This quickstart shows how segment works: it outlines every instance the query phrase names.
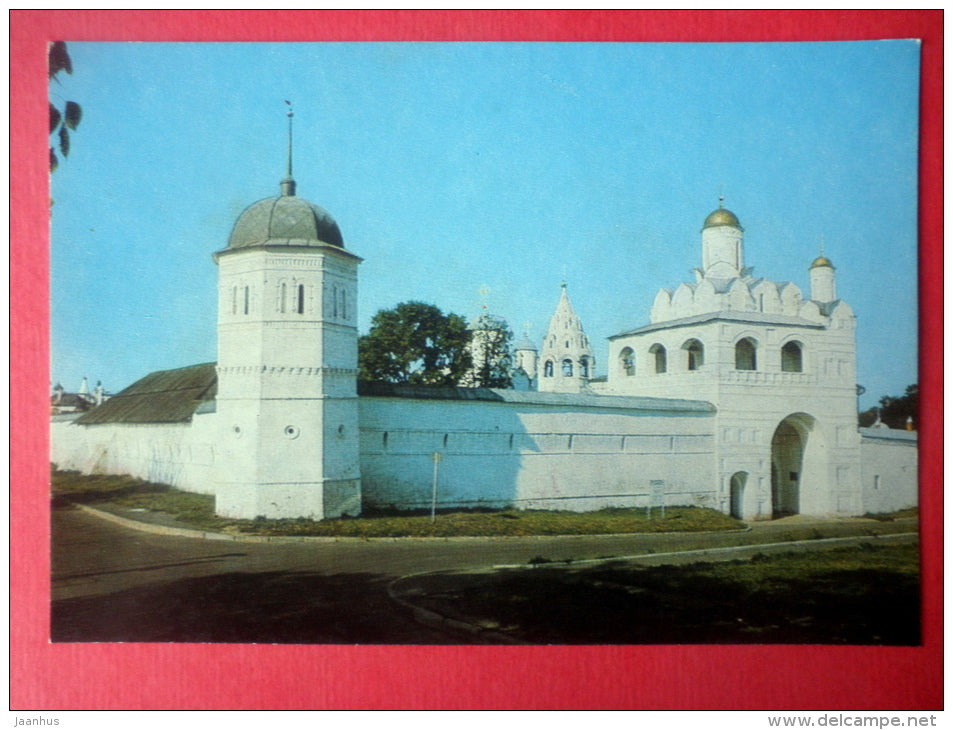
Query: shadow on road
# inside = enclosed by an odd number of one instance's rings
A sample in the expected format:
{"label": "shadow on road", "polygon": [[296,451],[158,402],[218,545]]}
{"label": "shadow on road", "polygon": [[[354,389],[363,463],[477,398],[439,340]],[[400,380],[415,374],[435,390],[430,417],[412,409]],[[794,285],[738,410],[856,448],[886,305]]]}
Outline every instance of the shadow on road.
{"label": "shadow on road", "polygon": [[386,593],[386,578],[367,574],[339,574],[331,576],[308,572],[235,572],[212,576],[191,578],[134,588],[113,593],[53,601],[51,613],[51,637],[54,642],[178,642],[392,644],[459,644],[459,639],[429,629],[398,613]]}

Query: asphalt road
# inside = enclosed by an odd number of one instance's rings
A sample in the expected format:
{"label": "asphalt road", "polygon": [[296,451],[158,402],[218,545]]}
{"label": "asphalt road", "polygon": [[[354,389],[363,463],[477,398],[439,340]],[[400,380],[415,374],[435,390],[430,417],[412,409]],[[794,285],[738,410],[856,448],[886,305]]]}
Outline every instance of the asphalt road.
{"label": "asphalt road", "polygon": [[[465,635],[421,624],[388,596],[388,586],[397,578],[420,573],[501,565],[525,565],[537,557],[560,561],[791,539],[799,532],[818,529],[804,524],[763,523],[749,533],[726,533],[530,538],[498,538],[402,540],[304,540],[272,543],[207,540],[151,534],[110,523],[74,508],[60,507],[52,513],[52,640],[57,641],[90,641],[387,644],[437,644],[492,643],[492,639]],[[849,529],[860,535],[865,530],[902,531],[875,525],[822,524],[826,536]]]}
{"label": "asphalt road", "polygon": [[[51,635],[54,641],[78,641],[439,644],[460,643],[460,637],[423,627],[388,597],[386,587],[397,576],[447,564],[432,547],[348,542],[271,544],[213,541],[150,534],[118,526],[72,508],[53,512]],[[450,548],[466,560],[466,550]]]}

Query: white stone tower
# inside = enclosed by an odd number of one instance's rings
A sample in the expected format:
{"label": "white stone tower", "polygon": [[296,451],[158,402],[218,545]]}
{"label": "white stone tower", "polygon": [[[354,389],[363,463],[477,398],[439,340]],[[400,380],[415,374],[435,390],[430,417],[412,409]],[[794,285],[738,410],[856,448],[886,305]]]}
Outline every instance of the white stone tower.
{"label": "white stone tower", "polygon": [[586,386],[593,372],[595,361],[581,323],[573,308],[567,292],[566,283],[562,282],[560,299],[551,319],[540,356],[541,370],[538,381],[538,390],[544,392],[555,392],[578,393]]}
{"label": "white stone tower", "polygon": [[836,292],[835,269],[832,263],[822,254],[812,262],[809,272],[810,280],[811,299],[817,302],[826,303],[837,300]]}
{"label": "white stone tower", "polygon": [[729,279],[743,275],[743,230],[736,216],[723,207],[723,198],[719,198],[719,208],[708,216],[704,222],[702,231],[703,269],[704,276],[713,279]]}
{"label": "white stone tower", "polygon": [[227,247],[213,255],[219,268],[218,307],[218,388],[216,402],[220,449],[217,461],[216,513],[239,518],[325,518],[361,512],[356,382],[357,364],[357,269],[361,259],[344,248],[341,232],[328,212],[296,195],[291,165],[291,128],[293,113],[289,111],[288,170],[280,185],[280,195],[254,203],[241,214],[232,230]]}

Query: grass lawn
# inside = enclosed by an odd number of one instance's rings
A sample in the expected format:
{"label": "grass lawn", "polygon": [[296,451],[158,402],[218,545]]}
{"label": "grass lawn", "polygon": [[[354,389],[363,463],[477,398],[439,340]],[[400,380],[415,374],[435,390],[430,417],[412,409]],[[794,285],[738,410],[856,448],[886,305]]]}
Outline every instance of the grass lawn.
{"label": "grass lawn", "polygon": [[801,643],[888,645],[917,645],[920,640],[919,607],[919,554],[917,545],[876,545],[864,542],[859,547],[757,556],[749,560],[646,567],[620,563],[572,569],[543,566],[493,575],[449,575],[431,586],[420,605],[446,616],[458,618],[533,644]]}
{"label": "grass lawn", "polygon": [[272,520],[268,519],[238,520],[216,517],[213,496],[189,493],[125,476],[103,475],[88,476],[54,470],[51,475],[54,504],[73,501],[87,504],[108,502],[125,507],[165,513],[184,523],[203,529],[246,534],[304,536],[369,537],[525,536],[529,535],[604,534],[730,530],[744,528],[743,522],[713,510],[695,507],[666,507],[664,520],[655,509],[650,519],[644,509],[608,509],[584,513],[534,510],[460,511],[438,511],[435,522],[431,521],[429,514],[385,514],[318,521],[303,519]]}

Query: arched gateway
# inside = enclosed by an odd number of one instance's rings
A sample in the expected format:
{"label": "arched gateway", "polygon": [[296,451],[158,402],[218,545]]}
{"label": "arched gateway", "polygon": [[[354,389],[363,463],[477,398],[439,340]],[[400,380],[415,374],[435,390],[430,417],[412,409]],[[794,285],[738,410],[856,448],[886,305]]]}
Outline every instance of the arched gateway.
{"label": "arched gateway", "polygon": [[806,503],[814,501],[814,496],[824,485],[826,470],[825,456],[826,452],[816,419],[807,414],[799,413],[787,416],[779,423],[773,435],[771,445],[771,485],[772,513],[775,518],[799,513],[806,508]]}

